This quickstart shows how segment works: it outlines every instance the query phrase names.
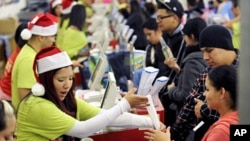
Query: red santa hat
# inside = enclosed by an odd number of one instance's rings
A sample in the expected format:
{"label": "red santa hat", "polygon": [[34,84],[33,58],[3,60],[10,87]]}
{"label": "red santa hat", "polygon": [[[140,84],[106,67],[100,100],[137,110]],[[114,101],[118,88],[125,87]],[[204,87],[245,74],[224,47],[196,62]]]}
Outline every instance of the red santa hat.
{"label": "red santa hat", "polygon": [[44,13],[39,13],[32,17],[29,23],[28,24],[27,29],[25,29],[21,32],[21,36],[23,40],[28,40],[30,39],[32,35],[48,36],[55,35],[57,33],[58,23],[57,17],[56,17],[53,15],[48,13],[42,14]]}
{"label": "red santa hat", "polygon": [[51,8],[55,8],[56,6],[62,4],[62,0],[51,0],[50,4]]}
{"label": "red santa hat", "polygon": [[42,96],[45,94],[45,90],[42,84],[38,83],[40,82],[39,79],[38,75],[46,72],[64,67],[72,65],[72,62],[68,55],[65,51],[61,51],[58,47],[52,46],[51,47],[47,47],[39,51],[36,55],[34,60],[33,69],[34,73],[37,83],[32,87],[32,91],[33,95],[38,96]]}
{"label": "red santa hat", "polygon": [[63,0],[62,3],[62,14],[70,14],[71,10],[74,5],[76,5],[76,2],[73,0]]}

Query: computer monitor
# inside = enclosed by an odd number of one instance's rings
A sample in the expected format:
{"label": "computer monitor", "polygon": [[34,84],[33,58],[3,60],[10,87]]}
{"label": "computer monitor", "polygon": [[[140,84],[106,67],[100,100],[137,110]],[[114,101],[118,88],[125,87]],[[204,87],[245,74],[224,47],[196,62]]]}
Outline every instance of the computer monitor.
{"label": "computer monitor", "polygon": [[102,89],[103,87],[101,83],[104,75],[108,70],[108,62],[107,57],[105,53],[105,51],[108,47],[110,39],[109,37],[109,33],[107,31],[103,31],[103,38],[102,36],[99,40],[98,38],[100,44],[99,49],[99,54],[98,56],[99,58],[97,63],[88,83],[88,87],[92,90],[96,90],[97,91]]}
{"label": "computer monitor", "polygon": [[108,63],[106,55],[100,55],[100,56],[93,72],[91,75],[90,79],[89,80],[88,85],[89,89],[98,91],[102,89],[103,89],[102,80],[105,73],[107,69],[108,65]]}
{"label": "computer monitor", "polygon": [[114,106],[118,100],[119,101],[121,98],[121,97],[117,89],[116,81],[114,76],[113,72],[109,72],[108,75],[108,82],[105,92],[101,101],[101,103],[100,108],[104,109],[108,109]]}

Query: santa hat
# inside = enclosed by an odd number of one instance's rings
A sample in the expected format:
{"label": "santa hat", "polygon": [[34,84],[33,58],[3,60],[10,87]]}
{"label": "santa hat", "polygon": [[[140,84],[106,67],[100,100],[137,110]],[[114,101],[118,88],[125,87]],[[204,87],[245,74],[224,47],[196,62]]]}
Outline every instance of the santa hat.
{"label": "santa hat", "polygon": [[52,9],[54,8],[58,5],[62,4],[62,0],[51,0],[50,5]]}
{"label": "santa hat", "polygon": [[74,0],[63,0],[62,3],[62,14],[70,14],[72,7],[77,4]]}
{"label": "santa hat", "polygon": [[58,26],[57,23],[57,17],[56,17],[53,15],[48,13],[42,14],[44,13],[39,13],[32,17],[29,23],[28,24],[27,29],[25,29],[21,32],[21,36],[23,40],[29,40],[33,34],[34,35],[47,36],[55,35],[57,31]]}
{"label": "santa hat", "polygon": [[34,74],[37,82],[32,88],[32,91],[33,95],[38,96],[42,96],[45,94],[45,90],[42,84],[38,83],[40,82],[39,79],[38,75],[46,72],[64,67],[72,65],[72,62],[68,55],[65,51],[61,51],[58,47],[52,46],[51,47],[47,47],[39,51],[35,57],[33,67]]}

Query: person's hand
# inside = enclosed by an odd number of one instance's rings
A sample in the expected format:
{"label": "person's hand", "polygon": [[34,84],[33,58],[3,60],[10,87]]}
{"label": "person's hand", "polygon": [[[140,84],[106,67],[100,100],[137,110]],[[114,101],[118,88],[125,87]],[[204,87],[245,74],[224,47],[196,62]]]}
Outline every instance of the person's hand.
{"label": "person's hand", "polygon": [[123,97],[128,93],[126,92],[122,92],[120,91],[119,93],[121,97]]}
{"label": "person's hand", "polygon": [[165,132],[166,132],[166,125],[164,123],[160,122],[160,131]]}
{"label": "person's hand", "polygon": [[165,64],[170,68],[177,72],[178,74],[180,70],[179,64],[178,66],[176,58],[171,57],[171,58],[166,59],[164,62],[164,64]]}
{"label": "person's hand", "polygon": [[163,132],[158,130],[150,129],[146,132],[143,134],[145,135],[144,138],[151,141],[169,141],[171,140],[170,133],[170,128],[169,126],[166,130],[166,132]]}
{"label": "person's hand", "polygon": [[175,85],[173,81],[172,83],[167,86],[167,90],[169,90],[173,88],[174,86],[175,88]]}
{"label": "person's hand", "polygon": [[76,61],[72,61],[73,67],[73,68],[78,67],[84,67],[81,62],[80,60],[74,60]]}
{"label": "person's hand", "polygon": [[200,112],[201,107],[204,103],[205,104],[202,100],[195,98],[194,99],[196,103],[195,108],[194,107],[195,114],[197,118],[202,118],[202,116]]}
{"label": "person's hand", "polygon": [[129,103],[132,109],[133,108],[138,108],[145,107],[149,105],[148,102],[148,98],[146,96],[136,95],[135,94],[136,88],[134,88],[129,91],[128,92],[124,97]]}

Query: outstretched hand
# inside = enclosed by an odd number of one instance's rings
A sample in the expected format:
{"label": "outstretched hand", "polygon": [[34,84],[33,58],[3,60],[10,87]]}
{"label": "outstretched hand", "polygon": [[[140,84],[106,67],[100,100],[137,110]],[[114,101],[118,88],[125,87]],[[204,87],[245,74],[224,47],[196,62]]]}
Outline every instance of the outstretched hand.
{"label": "outstretched hand", "polygon": [[137,95],[135,94],[136,88],[134,88],[129,91],[128,92],[124,97],[129,103],[132,109],[133,108],[138,108],[145,107],[149,105],[148,102],[148,98],[145,96]]}

